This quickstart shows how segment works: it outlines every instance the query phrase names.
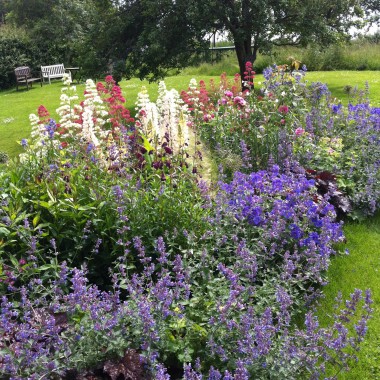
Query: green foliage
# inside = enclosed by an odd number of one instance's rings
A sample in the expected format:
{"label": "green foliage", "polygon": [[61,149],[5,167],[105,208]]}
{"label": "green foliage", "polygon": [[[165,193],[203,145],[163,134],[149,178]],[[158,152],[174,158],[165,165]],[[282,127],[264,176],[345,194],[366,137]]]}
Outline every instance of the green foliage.
{"label": "green foliage", "polygon": [[30,39],[26,36],[21,29],[19,34],[17,29],[5,28],[0,27],[0,55],[2,58],[0,62],[0,88],[3,89],[8,88],[15,85],[14,69],[19,66],[25,66],[23,65],[31,66],[34,70],[34,59],[36,55],[35,51],[35,47]]}
{"label": "green foliage", "polygon": [[[44,65],[59,63],[63,62],[67,66],[81,66],[84,74],[97,78],[107,72],[107,64],[114,50],[109,46],[115,46],[111,42],[115,37],[114,33],[110,33],[117,24],[116,20],[110,21],[114,14],[111,10],[111,5],[106,2],[102,3],[90,0],[82,1],[44,1],[36,0],[31,1],[19,0],[8,3],[6,8],[7,12],[6,18],[7,26],[16,26],[25,30],[34,54],[29,54],[29,49],[26,50],[28,64],[34,68]],[[104,38],[98,38],[101,34]],[[108,29],[108,33],[104,32]]]}
{"label": "green foliage", "polygon": [[[371,19],[378,15],[378,1],[360,0],[357,4],[344,0],[336,1],[333,7],[328,3],[310,0],[299,3],[292,1],[282,1],[280,7],[275,3],[252,0],[241,2],[194,0],[190,5],[187,0],[169,1],[154,1],[150,0],[117,2],[92,0],[70,1],[15,0],[4,2],[2,9],[7,25],[24,27],[35,53],[25,58],[33,67],[61,62],[68,66],[81,66],[84,75],[99,78],[111,73],[109,68],[120,61],[127,62],[126,73],[128,78],[136,76],[153,80],[164,77],[170,72],[176,72],[190,65],[209,59],[210,34],[216,30],[225,31],[235,47],[239,70],[243,77],[245,61],[256,61],[259,53],[275,55],[278,45],[294,45],[305,46],[312,43],[319,43],[323,48],[319,50],[324,54],[325,47],[333,43],[340,43],[346,40],[350,26],[361,28]],[[339,58],[342,49],[338,48],[326,57],[323,69],[346,69]],[[356,69],[371,69],[371,62],[357,62]],[[258,69],[262,69],[272,63],[266,58],[257,64]],[[315,60],[310,59],[308,63],[312,69]]]}
{"label": "green foliage", "polygon": [[348,31],[351,26],[362,27],[370,16],[371,11],[377,11],[378,7],[370,1],[361,1],[360,6],[344,0],[335,3],[333,8],[326,2],[305,1],[298,3],[291,1],[282,1],[280,7],[275,3],[253,0],[241,2],[194,1],[190,7],[186,1],[166,2],[153,2],[148,0],[141,2],[146,19],[142,26],[141,34],[136,43],[135,49],[128,58],[132,68],[136,69],[139,76],[156,78],[163,75],[169,68],[178,68],[189,65],[199,50],[207,48],[208,31],[225,30],[235,48],[241,76],[243,76],[246,61],[256,62],[258,52],[269,53],[277,45],[298,45],[303,46],[315,42],[324,46],[345,40],[348,36]]}
{"label": "green foliage", "polygon": [[[13,239],[24,224],[33,225],[33,231],[44,231],[34,243],[44,261],[51,255],[51,240],[60,253],[60,259],[78,267],[84,262],[88,263],[89,275],[92,280],[103,287],[108,269],[117,257],[121,255],[136,235],[143,239],[149,252],[153,252],[156,238],[170,233],[173,238],[170,244],[178,248],[187,241],[181,232],[191,226],[201,231],[208,226],[204,219],[208,212],[203,207],[204,201],[194,181],[194,175],[187,169],[182,155],[162,156],[162,162],[157,171],[153,166],[153,159],[157,161],[159,154],[153,152],[147,139],[132,134],[135,144],[129,143],[129,135],[120,135],[119,139],[124,139],[120,144],[125,150],[125,159],[121,162],[115,160],[108,151],[96,158],[92,148],[88,149],[77,135],[69,144],[69,150],[61,149],[57,130],[55,141],[45,136],[46,141],[32,140],[27,143],[23,141],[27,151],[20,157],[24,164],[12,163],[1,172],[1,191],[4,202],[4,221],[0,223],[4,233],[2,247],[4,253],[21,259],[26,245],[32,241],[27,235],[21,242]],[[130,267],[136,265],[135,260],[131,258]],[[139,150],[145,149],[144,157]],[[137,151],[130,151],[134,146]]]}
{"label": "green foliage", "polygon": [[[349,42],[334,44],[326,47],[316,44],[309,44],[305,47],[295,47],[289,46],[273,47],[270,52],[259,52],[255,61],[254,66],[256,73],[261,73],[267,67],[273,64],[290,64],[292,57],[298,60],[307,66],[308,71],[329,71],[348,70],[352,71],[361,70],[380,70],[380,45],[376,40],[374,35],[373,40],[369,38],[359,38]],[[204,63],[194,67],[188,67],[181,72],[185,74],[202,75],[218,75],[218,70],[232,76],[238,71],[238,62],[234,52],[221,52],[221,60],[213,63]]]}

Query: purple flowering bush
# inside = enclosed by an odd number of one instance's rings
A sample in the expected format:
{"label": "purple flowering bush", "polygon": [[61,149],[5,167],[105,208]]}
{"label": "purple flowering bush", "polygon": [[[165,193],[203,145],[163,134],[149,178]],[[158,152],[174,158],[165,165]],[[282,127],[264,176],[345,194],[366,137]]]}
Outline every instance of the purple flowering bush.
{"label": "purple flowering bush", "polygon": [[266,171],[262,171],[246,174],[235,172],[233,180],[229,183],[220,184],[221,192],[219,196],[223,201],[223,208],[220,212],[219,218],[228,218],[229,228],[236,223],[236,227],[232,229],[244,238],[257,252],[256,260],[258,267],[272,267],[280,269],[283,280],[299,281],[304,287],[309,283],[315,285],[324,283],[322,276],[324,271],[328,268],[330,256],[336,253],[333,244],[343,241],[342,224],[336,222],[336,214],[334,208],[328,201],[317,194],[313,180],[308,180],[304,173],[295,174],[290,171],[286,174],[282,174],[278,166],[274,165]]}
{"label": "purple flowering bush", "polygon": [[[309,308],[310,300],[316,296],[318,287],[324,283],[323,272],[327,269],[330,255],[334,254],[333,243],[342,240],[341,224],[334,221],[334,210],[325,200],[318,197],[312,182],[302,174],[281,174],[275,165],[268,170],[247,175],[237,172],[232,183],[220,183],[221,191],[216,197],[210,220],[212,228],[201,235],[195,230],[181,232],[187,241],[187,248],[178,249],[169,244],[171,237],[156,239],[154,256],[149,253],[140,237],[133,238],[130,245],[136,253],[139,264],[139,272],[130,269],[132,250],[125,251],[110,274],[113,286],[112,291],[103,291],[89,281],[86,270],[70,269],[66,262],[40,266],[36,259],[33,267],[23,266],[24,276],[29,272],[28,284],[13,283],[2,297],[1,330],[3,338],[1,370],[13,378],[38,378],[46,375],[67,378],[87,373],[105,373],[110,362],[133,349],[145,365],[139,376],[157,379],[199,378],[202,372],[208,378],[240,379],[273,377],[280,379],[295,375],[318,379],[329,363],[340,368],[345,365],[364,336],[371,303],[370,294],[362,295],[359,290],[337,315],[333,327],[321,328]],[[294,318],[301,318],[306,309],[305,327],[295,325]],[[355,334],[349,335],[349,324],[354,324]]]}

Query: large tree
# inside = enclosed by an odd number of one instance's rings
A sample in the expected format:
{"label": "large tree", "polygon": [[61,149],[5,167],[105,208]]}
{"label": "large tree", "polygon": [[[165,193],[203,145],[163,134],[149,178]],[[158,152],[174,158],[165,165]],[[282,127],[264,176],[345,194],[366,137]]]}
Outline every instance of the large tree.
{"label": "large tree", "polygon": [[129,60],[134,68],[138,69],[140,76],[146,76],[149,72],[153,78],[162,75],[168,68],[179,68],[192,62],[200,51],[207,49],[209,34],[216,30],[226,32],[233,41],[242,76],[244,71],[246,61],[254,62],[259,51],[267,52],[275,45],[305,45],[311,42],[326,44],[332,43],[349,36],[349,31],[353,26],[362,27],[368,22],[378,16],[380,8],[380,0],[217,0],[139,0],[124,2],[124,6],[138,2],[143,12],[139,15],[142,28]]}

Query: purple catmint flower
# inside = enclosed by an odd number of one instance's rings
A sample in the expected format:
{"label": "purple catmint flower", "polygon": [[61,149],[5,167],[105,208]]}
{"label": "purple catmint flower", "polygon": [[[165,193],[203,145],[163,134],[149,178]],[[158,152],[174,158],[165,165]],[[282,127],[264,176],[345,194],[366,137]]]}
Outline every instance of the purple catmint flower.
{"label": "purple catmint flower", "polygon": [[50,241],[50,244],[54,251],[56,252],[57,250],[56,242],[54,238],[53,237]]}
{"label": "purple catmint flower", "polygon": [[45,129],[47,134],[50,139],[53,139],[55,132],[57,128],[57,125],[55,121],[56,120],[50,119],[48,123],[48,124],[45,125]]}
{"label": "purple catmint flower", "polygon": [[113,187],[112,190],[114,194],[117,201],[120,202],[123,198],[124,193],[123,192],[122,188],[118,185],[117,185]]}
{"label": "purple catmint flower", "polygon": [[161,364],[157,364],[155,368],[155,380],[170,380],[170,377],[168,373],[167,372],[166,368]]}
{"label": "purple catmint flower", "polygon": [[222,379],[222,375],[221,374],[218,370],[214,369],[215,368],[211,366],[208,377],[208,380],[220,380]]}
{"label": "purple catmint flower", "polygon": [[246,366],[242,360],[238,360],[237,362],[237,366],[234,377],[234,380],[249,380],[249,373],[246,367]]}
{"label": "purple catmint flower", "polygon": [[167,258],[168,254],[167,254],[165,245],[164,241],[162,237],[158,237],[157,241],[156,242],[156,250],[157,252],[160,256],[158,260],[158,262],[162,265],[166,264],[168,262]]}
{"label": "purple catmint flower", "polygon": [[273,73],[273,69],[270,67],[268,67],[263,70],[263,75],[264,77],[268,82],[271,78]]}
{"label": "purple catmint flower", "polygon": [[304,234],[302,230],[296,224],[292,224],[290,225],[290,229],[291,233],[290,234],[293,238],[298,240],[302,238]]}
{"label": "purple catmint flower", "polygon": [[86,153],[90,153],[95,147],[96,146],[92,143],[88,143],[86,150]]}
{"label": "purple catmint flower", "polygon": [[102,239],[98,238],[97,239],[95,245],[92,251],[93,253],[98,254],[99,252],[99,248],[102,242]]}

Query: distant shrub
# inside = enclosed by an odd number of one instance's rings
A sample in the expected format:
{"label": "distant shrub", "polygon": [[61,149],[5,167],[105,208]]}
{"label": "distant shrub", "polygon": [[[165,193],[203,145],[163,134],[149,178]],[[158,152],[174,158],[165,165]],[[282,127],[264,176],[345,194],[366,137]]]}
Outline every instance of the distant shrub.
{"label": "distant shrub", "polygon": [[9,88],[15,82],[14,75],[14,68],[18,66],[26,65],[30,65],[30,45],[27,40],[23,39],[19,39],[13,36],[7,37],[9,36],[2,37],[0,34],[0,56],[2,57],[0,61],[0,88],[2,89]]}

